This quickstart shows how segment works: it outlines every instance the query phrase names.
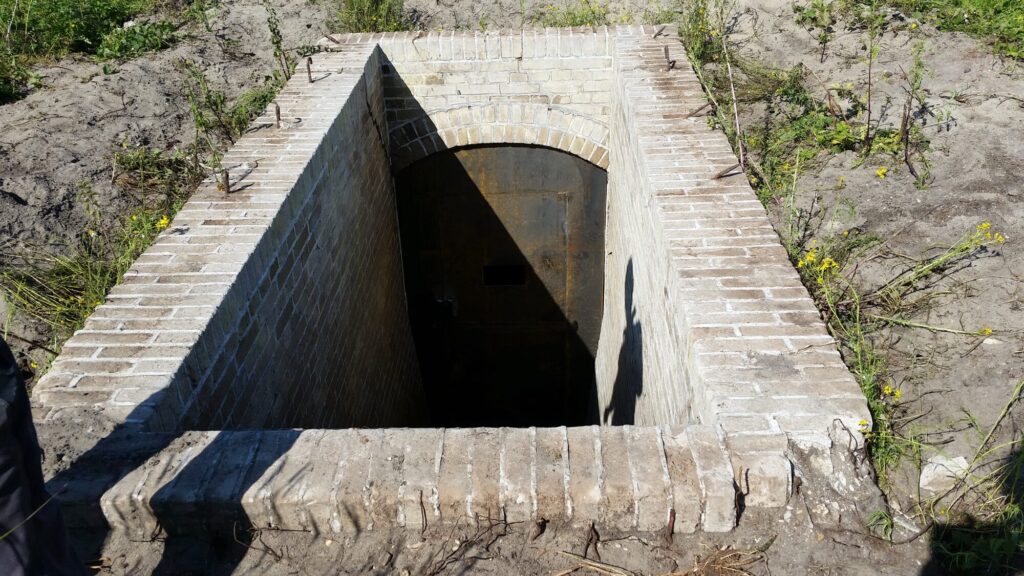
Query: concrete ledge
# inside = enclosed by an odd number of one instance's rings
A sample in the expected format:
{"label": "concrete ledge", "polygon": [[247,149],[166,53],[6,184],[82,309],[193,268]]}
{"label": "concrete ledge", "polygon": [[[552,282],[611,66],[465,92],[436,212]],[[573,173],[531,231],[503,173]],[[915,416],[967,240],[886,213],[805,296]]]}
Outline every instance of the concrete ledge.
{"label": "concrete ledge", "polygon": [[[136,538],[151,538],[163,533],[227,530],[236,521],[283,529],[349,533],[393,526],[416,530],[486,517],[504,517],[511,521],[546,521],[584,527],[593,524],[614,531],[659,531],[668,526],[671,509],[676,511],[676,531],[725,531],[735,526],[735,492],[731,466],[722,445],[707,426],[678,429],[666,440],[662,427],[626,427],[619,428],[314,430],[188,432],[132,470],[101,495],[76,493],[62,499],[68,510],[88,510],[88,500],[100,499],[103,516],[112,528]],[[99,519],[77,512],[74,524],[81,527]]]}

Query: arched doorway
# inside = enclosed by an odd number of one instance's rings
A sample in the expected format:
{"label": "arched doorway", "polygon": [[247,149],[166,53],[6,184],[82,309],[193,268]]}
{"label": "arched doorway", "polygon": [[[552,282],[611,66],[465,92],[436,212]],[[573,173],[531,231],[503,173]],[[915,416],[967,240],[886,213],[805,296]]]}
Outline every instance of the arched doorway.
{"label": "arched doorway", "polygon": [[451,427],[472,426],[547,426],[598,423],[593,365],[602,315],[605,211],[607,176],[604,170],[571,154],[544,147],[493,145],[455,149],[433,154],[401,170],[395,177],[406,289],[419,360],[434,425]]}

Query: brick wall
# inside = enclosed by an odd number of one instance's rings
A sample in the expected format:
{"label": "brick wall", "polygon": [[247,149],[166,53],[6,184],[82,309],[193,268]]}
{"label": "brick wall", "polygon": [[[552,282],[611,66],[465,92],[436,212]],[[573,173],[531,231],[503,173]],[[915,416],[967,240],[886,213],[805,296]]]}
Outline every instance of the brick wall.
{"label": "brick wall", "polygon": [[[627,91],[620,58],[616,58],[612,97],[608,206],[607,211],[604,313],[596,369],[603,423],[684,424],[692,421],[689,375],[685,365],[685,351],[680,336],[685,333],[685,318],[680,312],[677,299],[678,283],[671,269],[671,258],[658,204],[652,202],[648,185],[648,160],[639,144],[644,136],[634,122],[636,111]],[[635,38],[615,51],[635,50]]]}
{"label": "brick wall", "polygon": [[[318,428],[405,426],[424,421],[425,409],[407,313],[398,236],[395,197],[386,150],[379,127],[383,125],[382,86],[376,59],[372,57],[288,198],[256,249],[268,257],[249,261],[256,283],[237,327],[226,334],[222,350],[211,358],[214,368],[199,381],[184,419],[184,428],[291,427]],[[354,146],[353,134],[363,135],[363,140]]]}
{"label": "brick wall", "polygon": [[64,352],[37,387],[35,397],[41,413],[51,420],[80,409],[97,409],[116,423],[139,422],[154,430],[256,427],[332,427],[410,425],[424,420],[424,405],[405,304],[392,181],[383,138],[384,115],[379,55],[368,46],[357,46],[348,52],[319,57],[315,84],[292,82],[278,97],[285,125],[279,129],[265,117],[223,157],[236,191],[225,195],[212,181],[205,184],[87,322],[86,327],[66,343]]}
{"label": "brick wall", "polygon": [[610,48],[612,36],[610,29],[568,29],[552,34],[539,30],[456,33],[401,34],[385,37],[380,46],[385,54],[384,83],[393,165],[398,169],[433,152],[464,145],[498,143],[538,144],[566,150],[606,169],[611,70]]}

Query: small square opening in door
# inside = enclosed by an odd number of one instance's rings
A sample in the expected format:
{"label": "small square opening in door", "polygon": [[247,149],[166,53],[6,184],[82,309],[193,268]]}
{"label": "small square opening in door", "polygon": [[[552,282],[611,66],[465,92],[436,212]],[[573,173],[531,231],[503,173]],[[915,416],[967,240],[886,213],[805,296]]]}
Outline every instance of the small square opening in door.
{"label": "small square opening in door", "polygon": [[485,265],[483,268],[483,282],[485,286],[523,286],[526,282],[526,265]]}

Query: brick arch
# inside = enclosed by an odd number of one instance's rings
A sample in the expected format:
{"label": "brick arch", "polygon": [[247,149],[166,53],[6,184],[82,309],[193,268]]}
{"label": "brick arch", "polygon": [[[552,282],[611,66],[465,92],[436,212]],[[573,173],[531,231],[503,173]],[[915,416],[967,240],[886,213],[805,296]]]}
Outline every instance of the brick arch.
{"label": "brick arch", "polygon": [[399,124],[389,131],[392,168],[396,171],[432,154],[457,147],[486,144],[520,144],[550,147],[575,155],[604,169],[608,167],[608,126],[592,117],[558,106],[538,103],[511,103],[501,102],[481,105],[466,105],[426,112],[419,117]]}

